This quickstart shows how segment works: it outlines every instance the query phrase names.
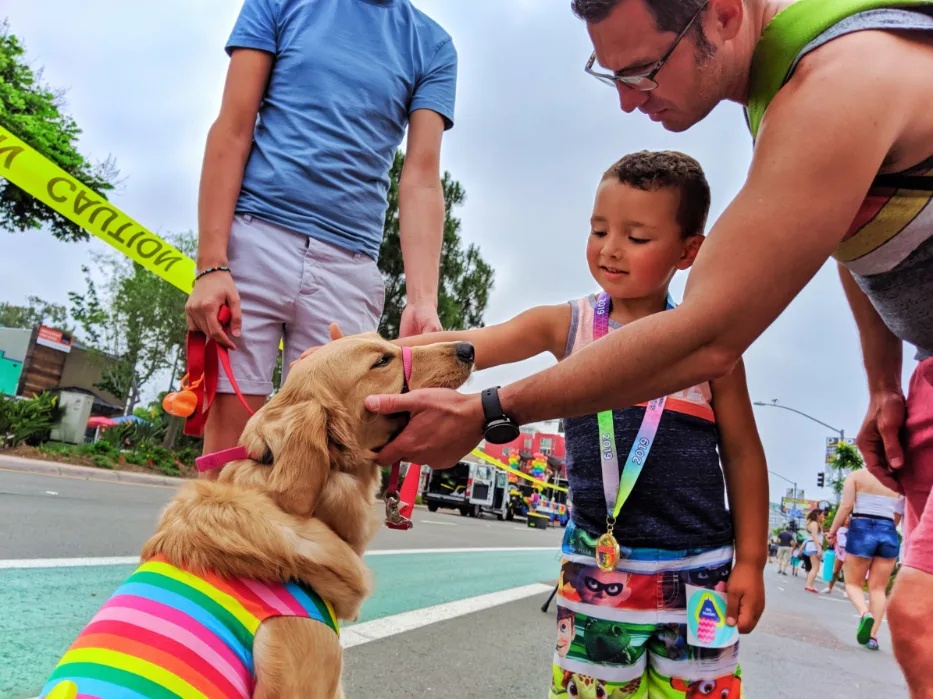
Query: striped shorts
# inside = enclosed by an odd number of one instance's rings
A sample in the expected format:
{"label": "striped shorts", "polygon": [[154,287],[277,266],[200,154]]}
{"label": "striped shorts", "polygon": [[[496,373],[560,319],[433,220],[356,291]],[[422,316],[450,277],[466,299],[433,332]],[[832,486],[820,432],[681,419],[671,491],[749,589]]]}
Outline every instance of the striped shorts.
{"label": "striped shorts", "polygon": [[[688,604],[692,612],[698,611],[695,600],[704,598],[704,589],[725,593],[734,558],[732,547],[679,551],[622,548],[622,557],[613,572],[602,572],[591,553],[578,543],[587,536],[570,526],[565,542],[557,599],[557,637],[549,699],[602,699],[710,697],[736,699],[741,697],[741,672],[738,662],[738,640],[725,647],[701,647],[690,642],[697,637],[688,632]],[[718,627],[723,627],[725,609],[719,609]],[[703,621],[699,621],[699,634],[703,638]]]}

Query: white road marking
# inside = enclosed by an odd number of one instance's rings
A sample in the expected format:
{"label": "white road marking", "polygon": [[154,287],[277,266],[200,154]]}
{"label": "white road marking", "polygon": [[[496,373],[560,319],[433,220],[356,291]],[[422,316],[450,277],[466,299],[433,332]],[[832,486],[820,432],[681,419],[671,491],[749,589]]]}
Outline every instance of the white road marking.
{"label": "white road marking", "polygon": [[54,491],[47,490],[46,492],[45,490],[45,494],[53,496],[57,496],[58,494],[58,492]]}
{"label": "white road marking", "polygon": [[454,527],[459,526],[455,523],[447,522],[442,522],[430,520],[418,520],[417,523],[421,523],[428,524],[444,526],[450,526]]}
{"label": "white road marking", "polygon": [[[69,568],[78,567],[132,565],[139,563],[139,558],[135,556],[123,557],[62,558],[40,559],[20,559],[0,560],[0,570],[8,569]],[[559,547],[553,546],[545,547],[512,547],[490,548],[445,548],[423,549],[374,550],[366,553],[365,557],[375,556],[398,555],[466,554],[488,553],[523,552],[559,552]]]}
{"label": "white road marking", "polygon": [[539,583],[520,587],[403,613],[354,625],[341,629],[341,645],[346,649],[417,629],[423,627],[536,595],[550,593],[553,587]]}

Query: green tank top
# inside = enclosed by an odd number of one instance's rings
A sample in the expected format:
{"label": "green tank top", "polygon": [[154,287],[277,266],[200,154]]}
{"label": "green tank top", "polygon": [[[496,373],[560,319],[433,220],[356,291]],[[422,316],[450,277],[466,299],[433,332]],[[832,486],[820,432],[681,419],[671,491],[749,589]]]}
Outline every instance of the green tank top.
{"label": "green tank top", "polygon": [[746,113],[752,136],[756,138],[765,111],[776,94],[789,78],[798,56],[811,41],[839,22],[853,15],[870,10],[890,8],[902,9],[928,7],[933,9],[933,0],[800,0],[777,14],[764,30],[753,55],[749,84],[749,99]]}

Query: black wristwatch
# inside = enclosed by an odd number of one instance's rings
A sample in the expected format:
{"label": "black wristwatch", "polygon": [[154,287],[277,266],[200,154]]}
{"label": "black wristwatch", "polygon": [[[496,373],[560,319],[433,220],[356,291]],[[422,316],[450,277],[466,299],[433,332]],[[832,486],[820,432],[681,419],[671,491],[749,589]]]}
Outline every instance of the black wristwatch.
{"label": "black wristwatch", "polygon": [[515,420],[505,414],[502,409],[498,394],[498,386],[482,391],[481,400],[485,419],[484,428],[484,437],[487,442],[494,444],[505,444],[513,441],[520,436],[520,429]]}

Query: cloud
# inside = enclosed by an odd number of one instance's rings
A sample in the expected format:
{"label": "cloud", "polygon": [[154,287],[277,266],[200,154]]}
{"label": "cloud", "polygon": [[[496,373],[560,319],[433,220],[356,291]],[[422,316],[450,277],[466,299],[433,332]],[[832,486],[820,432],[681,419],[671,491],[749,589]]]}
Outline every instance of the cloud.
{"label": "cloud", "polygon": [[[671,134],[640,116],[621,114],[614,91],[583,74],[583,66],[592,49],[583,24],[572,16],[566,2],[479,0],[457,3],[421,0],[416,3],[453,34],[461,58],[456,124],[444,139],[443,165],[465,188],[468,200],[459,211],[465,238],[478,244],[498,277],[486,321],[500,322],[531,306],[565,301],[595,290],[583,257],[594,187],[605,168],[628,151],[674,147],[700,159],[712,185],[715,218],[743,184],[752,148],[739,107],[724,104],[700,125],[685,134]],[[96,158],[114,155],[126,181],[113,200],[154,231],[195,229],[198,180],[206,133],[219,107],[227,61],[223,48],[239,8],[238,3],[215,0],[133,3],[87,0],[79,7],[63,0],[15,3],[7,9],[13,32],[22,37],[35,66],[44,66],[46,81],[67,89],[69,109],[83,129],[81,149]],[[778,399],[855,435],[868,403],[858,338],[832,265],[827,265],[780,319],[749,350],[746,359],[751,395],[756,400]],[[32,294],[63,303],[68,291],[83,288],[79,266],[104,244],[64,245],[41,232],[1,237],[5,272],[0,279],[0,299],[19,301]],[[818,496],[815,475],[822,465],[825,429],[785,411],[766,408],[755,410],[771,468],[799,482],[809,496]],[[549,364],[545,357],[481,373],[470,384],[475,387],[508,382]],[[773,482],[772,498],[783,493],[784,483]],[[679,298],[685,280],[678,276],[673,289]]]}

